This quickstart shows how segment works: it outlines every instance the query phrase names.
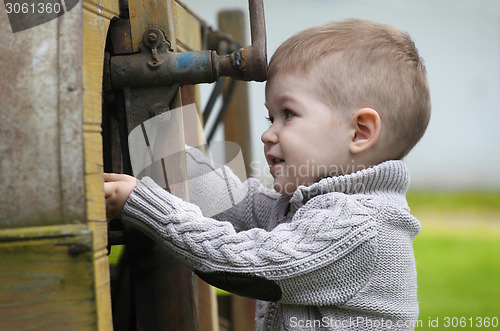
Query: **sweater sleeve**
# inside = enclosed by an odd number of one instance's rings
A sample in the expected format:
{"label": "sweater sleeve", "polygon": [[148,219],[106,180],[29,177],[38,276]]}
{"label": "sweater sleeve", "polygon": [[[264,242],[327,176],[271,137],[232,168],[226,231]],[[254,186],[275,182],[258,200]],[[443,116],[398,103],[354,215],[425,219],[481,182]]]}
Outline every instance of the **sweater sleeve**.
{"label": "sweater sleeve", "polygon": [[[236,175],[228,166],[215,164],[199,150],[195,148],[187,147],[186,152],[186,158],[188,171],[190,202],[196,204],[200,209],[204,216],[213,218],[218,220],[231,222],[237,231],[245,230],[256,227],[267,228],[270,212],[279,195],[275,191],[265,188],[258,180],[251,178],[244,180],[245,174]],[[240,168],[240,173],[245,169],[241,164]]]}
{"label": "sweater sleeve", "polygon": [[[124,207],[122,218],[125,223],[138,228],[173,252],[189,266],[209,278],[215,279],[215,285],[224,288],[224,279],[235,277],[243,280],[240,284],[248,288],[240,293],[255,292],[252,283],[264,289],[260,298],[294,304],[337,304],[345,302],[365,284],[373,267],[376,250],[375,238],[376,234],[375,224],[369,216],[360,212],[358,206],[333,195],[326,206],[322,203],[314,205],[315,198],[298,211],[291,222],[279,225],[270,231],[258,228],[237,232],[231,223],[204,217],[198,207],[174,196],[163,190],[150,179],[146,178],[139,182]],[[230,286],[229,290],[241,294]]]}

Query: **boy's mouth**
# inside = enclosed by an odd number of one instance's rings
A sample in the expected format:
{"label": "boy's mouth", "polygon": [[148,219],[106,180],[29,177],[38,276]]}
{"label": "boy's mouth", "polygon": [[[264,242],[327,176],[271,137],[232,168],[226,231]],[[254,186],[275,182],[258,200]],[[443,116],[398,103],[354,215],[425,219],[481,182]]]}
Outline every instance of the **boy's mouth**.
{"label": "boy's mouth", "polygon": [[284,159],[280,158],[270,154],[266,155],[267,160],[269,165],[272,166],[279,163],[284,162]]}
{"label": "boy's mouth", "polygon": [[270,171],[272,175],[274,174],[276,167],[277,166],[284,163],[286,161],[283,159],[270,154],[268,154],[267,156],[266,154],[267,161],[270,167]]}

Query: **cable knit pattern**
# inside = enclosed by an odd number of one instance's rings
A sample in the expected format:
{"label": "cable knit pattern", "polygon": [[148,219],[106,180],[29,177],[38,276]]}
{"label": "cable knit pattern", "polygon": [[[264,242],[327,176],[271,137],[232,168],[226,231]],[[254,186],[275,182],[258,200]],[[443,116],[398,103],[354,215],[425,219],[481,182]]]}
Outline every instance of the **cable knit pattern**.
{"label": "cable knit pattern", "polygon": [[[253,179],[240,183],[231,176],[233,193],[242,198],[230,208],[210,218],[204,217],[199,207],[175,197],[159,187],[149,178],[142,179],[132,193],[124,208],[123,219],[126,224],[137,227],[160,242],[195,270],[206,272],[224,271],[257,276],[273,281],[281,287],[282,297],[278,302],[259,302],[256,316],[257,330],[387,330],[389,325],[398,330],[411,330],[418,315],[415,262],[413,256],[412,241],[420,229],[420,224],[410,213],[405,197],[409,182],[408,170],[403,161],[388,161],[368,169],[344,176],[326,178],[308,187],[300,186],[291,197],[281,196],[261,186]],[[205,195],[205,202],[202,194],[195,194],[201,205],[206,202],[217,203],[217,195]],[[219,188],[221,183],[203,183]]]}

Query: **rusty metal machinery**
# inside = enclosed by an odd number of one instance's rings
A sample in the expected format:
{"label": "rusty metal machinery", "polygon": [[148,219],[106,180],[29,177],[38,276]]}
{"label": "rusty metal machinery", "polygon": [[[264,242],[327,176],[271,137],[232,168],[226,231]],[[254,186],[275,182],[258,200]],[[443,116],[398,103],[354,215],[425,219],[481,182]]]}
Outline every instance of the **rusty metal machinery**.
{"label": "rusty metal machinery", "polygon": [[[202,50],[191,52],[189,47],[183,47],[183,52],[177,52],[175,33],[162,26],[148,21],[141,29],[134,30],[134,19],[128,19],[126,9],[122,13],[121,18],[112,20],[108,33],[103,72],[103,102],[102,113],[104,172],[132,173],[127,137],[133,129],[154,116],[194,101],[194,84],[217,82],[216,87],[222,88],[222,79],[265,81],[267,74],[267,61],[265,24],[262,0],[249,0],[251,32],[251,45],[243,47],[229,35],[202,25]],[[137,325],[137,329],[154,330],[172,329],[185,330],[199,330],[203,314],[196,298],[198,292],[203,291],[203,287],[196,284],[192,271],[177,261],[154,242],[134,229],[125,229],[117,219],[109,223],[108,234],[108,246],[126,244],[125,251],[126,256],[112,273],[112,293],[114,325],[119,330],[136,330],[129,325]],[[176,176],[183,176],[186,166],[182,156],[171,166],[177,169]],[[171,135],[173,140],[169,144],[184,146],[184,133],[180,131]],[[188,187],[177,187],[176,195],[183,197],[187,196]],[[140,42],[136,39],[134,47],[134,31],[138,31]]]}
{"label": "rusty metal machinery", "polygon": [[[187,52],[172,52],[171,43],[159,28],[149,28],[144,32],[138,53],[132,53],[129,31],[131,26],[128,20],[120,20],[112,21],[109,31],[110,49],[105,58],[103,74],[103,94],[114,97],[117,93],[123,95],[124,100],[119,107],[123,108],[122,112],[121,136],[114,139],[121,141],[121,160],[114,161],[114,166],[106,168],[105,161],[105,171],[132,173],[126,143],[126,136],[137,126],[148,119],[170,109],[172,101],[177,92],[179,86],[218,81],[219,89],[225,77],[241,80],[265,81],[267,74],[267,58],[264,10],[262,0],[249,0],[249,10],[252,44],[242,48],[231,36],[207,27],[204,30],[207,50]],[[111,230],[108,234],[109,245],[125,244],[126,238],[122,231]],[[213,130],[209,134],[208,141],[213,134]],[[116,163],[122,163],[117,169]],[[221,113],[216,119],[221,120]],[[103,115],[103,121],[108,116]]]}
{"label": "rusty metal machinery", "polygon": [[114,89],[163,86],[169,86],[174,84],[183,85],[214,82],[220,77],[227,76],[246,81],[265,81],[267,73],[267,61],[265,23],[263,5],[262,0],[250,0],[249,3],[252,44],[225,55],[218,55],[216,50],[210,50],[176,53],[170,49],[171,44],[160,29],[150,28],[144,32],[143,43],[139,46],[140,52],[136,54],[112,56],[106,64],[105,86]]}

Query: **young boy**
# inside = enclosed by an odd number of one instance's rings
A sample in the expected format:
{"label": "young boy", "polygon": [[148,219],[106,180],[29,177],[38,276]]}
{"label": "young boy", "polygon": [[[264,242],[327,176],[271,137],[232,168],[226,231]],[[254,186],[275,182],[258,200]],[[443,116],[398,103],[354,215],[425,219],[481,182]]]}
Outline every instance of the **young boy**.
{"label": "young boy", "polygon": [[[185,202],[162,189],[149,178],[138,181],[127,175],[105,174],[105,191],[108,218],[120,217],[127,226],[137,227],[163,244],[210,283],[237,293],[259,299],[256,320],[258,330],[370,330],[379,329],[412,330],[418,316],[417,285],[412,243],[421,226],[410,213],[405,196],[409,183],[409,171],[402,159],[424,134],[430,115],[430,101],[425,68],[410,37],[400,29],[367,21],[351,19],[311,28],[294,35],[279,47],[270,61],[265,101],[271,124],[261,137],[274,182],[274,190],[264,189],[254,178],[240,184],[233,175],[233,190],[244,192],[244,198],[234,207],[207,219],[196,205]],[[216,202],[217,183],[207,182],[205,188],[213,188],[205,200]],[[188,164],[203,162],[198,152],[192,150],[187,154]],[[201,189],[195,196],[202,201]]]}

